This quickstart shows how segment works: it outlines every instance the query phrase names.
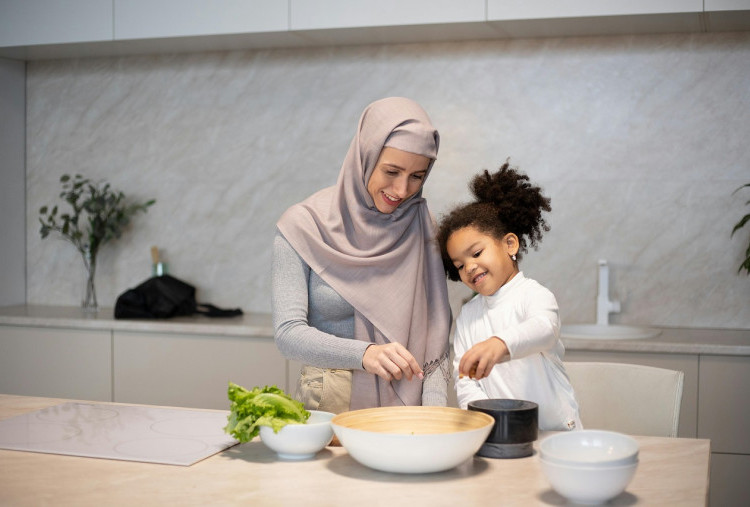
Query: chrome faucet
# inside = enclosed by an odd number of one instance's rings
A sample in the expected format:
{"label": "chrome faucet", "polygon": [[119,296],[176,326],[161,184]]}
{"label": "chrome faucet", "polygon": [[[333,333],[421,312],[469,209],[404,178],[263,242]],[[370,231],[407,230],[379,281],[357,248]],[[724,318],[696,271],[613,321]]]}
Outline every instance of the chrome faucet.
{"label": "chrome faucet", "polygon": [[620,301],[613,301],[609,299],[609,270],[607,260],[598,260],[599,269],[597,307],[597,325],[609,325],[609,313],[620,313]]}

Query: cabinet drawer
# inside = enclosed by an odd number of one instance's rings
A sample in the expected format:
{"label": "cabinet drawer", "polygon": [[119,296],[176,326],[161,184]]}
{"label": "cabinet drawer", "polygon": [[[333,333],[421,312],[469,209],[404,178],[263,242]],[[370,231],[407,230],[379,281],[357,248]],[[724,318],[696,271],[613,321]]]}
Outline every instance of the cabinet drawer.
{"label": "cabinet drawer", "polygon": [[709,496],[709,506],[716,507],[750,505],[750,480],[750,456],[729,454],[711,453],[711,462]]}
{"label": "cabinet drawer", "polygon": [[113,37],[112,19],[113,7],[111,0],[68,0],[64,1],[32,0],[4,0],[0,6],[0,47],[96,41],[111,41]]}
{"label": "cabinet drawer", "polygon": [[0,326],[0,392],[10,394],[104,401],[111,401],[112,386],[111,379],[111,330],[91,330]]}
{"label": "cabinet drawer", "polygon": [[120,402],[216,409],[228,409],[227,386],[230,381],[248,388],[274,384],[284,389],[287,381],[287,363],[277,349],[273,340],[268,338],[204,335],[182,335],[176,334],[114,331],[114,401]]}
{"label": "cabinet drawer", "polygon": [[750,403],[748,403],[747,393],[750,386],[750,359],[742,356],[700,356],[700,371],[698,422],[698,437],[711,439],[712,452],[742,454],[750,454]]}

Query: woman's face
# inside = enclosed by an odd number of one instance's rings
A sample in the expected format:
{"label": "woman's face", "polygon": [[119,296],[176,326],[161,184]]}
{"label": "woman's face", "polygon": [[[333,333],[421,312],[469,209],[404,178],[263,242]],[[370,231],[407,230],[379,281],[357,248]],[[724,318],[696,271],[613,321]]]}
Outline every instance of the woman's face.
{"label": "woman's face", "polygon": [[451,234],[446,243],[446,251],[457,270],[463,283],[476,292],[485,296],[489,296],[495,293],[518,273],[518,267],[511,257],[518,252],[518,237],[512,233],[507,234],[503,239],[499,240],[470,226],[459,229]]}
{"label": "woman's face", "polygon": [[391,214],[403,202],[418,192],[422,186],[431,160],[427,157],[388,147],[383,147],[367,185],[367,189],[374,202],[377,209],[382,213]]}

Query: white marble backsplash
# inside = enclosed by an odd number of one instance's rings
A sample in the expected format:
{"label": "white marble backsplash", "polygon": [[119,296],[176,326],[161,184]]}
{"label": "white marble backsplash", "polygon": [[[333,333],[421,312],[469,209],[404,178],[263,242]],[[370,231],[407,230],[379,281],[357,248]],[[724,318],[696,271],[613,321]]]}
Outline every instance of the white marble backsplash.
{"label": "white marble backsplash", "polygon": [[[622,310],[612,322],[682,327],[750,328],[750,277],[736,273],[750,236],[749,228],[729,239],[732,226],[749,210],[750,190],[732,195],[733,190],[750,180],[750,32],[743,33],[573,38],[223,52],[29,62],[27,70],[27,287],[29,304],[77,305],[83,290],[82,262],[72,246],[58,239],[39,239],[38,208],[58,201],[60,174],[75,173],[106,180],[135,200],[157,199],[147,214],[138,216],[124,237],[101,250],[97,284],[100,305],[112,306],[120,293],[151,276],[150,245],[160,246],[172,274],[197,286],[199,301],[260,312],[270,311],[271,241],[277,219],[286,208],[319,188],[333,184],[363,107],[373,100],[392,95],[412,97],[423,105],[442,134],[439,159],[424,192],[436,216],[468,198],[467,182],[478,170],[498,167],[508,156],[552,197],[551,229],[537,251],[529,251],[520,268],[556,293],[564,322],[594,322],[598,258],[610,261],[612,298],[622,301]],[[469,291],[449,281],[455,309]]]}

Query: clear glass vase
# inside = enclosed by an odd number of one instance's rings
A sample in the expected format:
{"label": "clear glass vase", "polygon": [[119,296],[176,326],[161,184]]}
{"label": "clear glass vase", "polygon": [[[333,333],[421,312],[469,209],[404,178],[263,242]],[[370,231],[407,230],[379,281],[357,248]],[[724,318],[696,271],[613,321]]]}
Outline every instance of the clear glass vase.
{"label": "clear glass vase", "polygon": [[82,309],[86,312],[98,312],[98,307],[95,284],[96,262],[96,257],[92,255],[90,251],[86,251],[83,256],[84,260],[84,274],[85,282],[82,301]]}

